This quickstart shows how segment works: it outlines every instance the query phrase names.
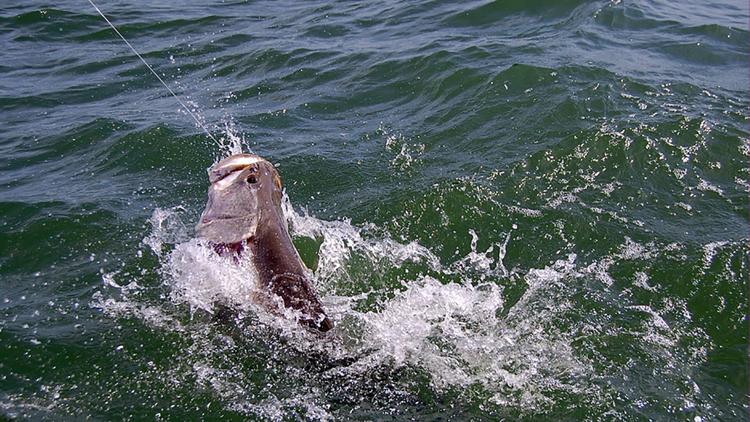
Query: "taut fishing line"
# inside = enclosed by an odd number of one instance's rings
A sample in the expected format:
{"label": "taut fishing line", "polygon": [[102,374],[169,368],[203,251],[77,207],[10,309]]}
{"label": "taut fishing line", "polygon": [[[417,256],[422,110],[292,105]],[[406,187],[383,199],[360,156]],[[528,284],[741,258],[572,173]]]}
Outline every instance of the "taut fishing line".
{"label": "taut fishing line", "polygon": [[165,82],[140,54],[126,39],[120,32],[104,14],[94,2],[93,0],[88,0],[91,5],[95,8],[98,13],[109,25],[113,30],[126,44],[168,91],[196,122],[200,128],[202,128],[209,137],[221,148],[222,144],[212,135],[201,121],[179,97]]}

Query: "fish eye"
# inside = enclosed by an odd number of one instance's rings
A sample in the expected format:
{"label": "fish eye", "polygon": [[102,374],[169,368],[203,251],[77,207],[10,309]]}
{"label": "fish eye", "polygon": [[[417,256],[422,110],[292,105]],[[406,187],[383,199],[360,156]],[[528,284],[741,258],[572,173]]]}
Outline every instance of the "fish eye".
{"label": "fish eye", "polygon": [[257,175],[258,171],[257,167],[252,167],[249,169],[250,173],[246,179],[247,184],[254,184],[258,182]]}

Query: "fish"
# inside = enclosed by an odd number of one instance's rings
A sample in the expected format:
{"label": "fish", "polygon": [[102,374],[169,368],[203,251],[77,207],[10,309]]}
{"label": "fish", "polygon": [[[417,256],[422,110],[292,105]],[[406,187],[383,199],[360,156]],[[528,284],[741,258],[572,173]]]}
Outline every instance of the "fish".
{"label": "fish", "polygon": [[206,206],[196,226],[196,236],[209,242],[217,253],[224,256],[232,256],[235,262],[244,259],[251,259],[258,275],[260,298],[256,299],[274,314],[290,314],[282,308],[292,309],[300,325],[321,332],[327,332],[333,328],[333,322],[327,315],[309,276],[310,272],[303,262],[291,239],[287,221],[282,210],[283,184],[278,171],[272,163],[255,154],[241,153],[222,159],[208,170],[210,184]]}

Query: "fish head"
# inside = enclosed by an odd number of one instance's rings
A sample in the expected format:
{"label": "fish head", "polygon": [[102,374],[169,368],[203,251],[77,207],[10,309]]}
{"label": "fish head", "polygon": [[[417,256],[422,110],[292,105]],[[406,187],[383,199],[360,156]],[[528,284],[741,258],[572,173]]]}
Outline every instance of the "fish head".
{"label": "fish head", "polygon": [[218,244],[231,244],[250,239],[254,236],[264,214],[272,213],[278,216],[283,215],[281,211],[282,189],[281,179],[273,164],[255,154],[237,154],[223,159],[208,170],[210,186],[209,185],[207,204],[196,227],[197,236]]}

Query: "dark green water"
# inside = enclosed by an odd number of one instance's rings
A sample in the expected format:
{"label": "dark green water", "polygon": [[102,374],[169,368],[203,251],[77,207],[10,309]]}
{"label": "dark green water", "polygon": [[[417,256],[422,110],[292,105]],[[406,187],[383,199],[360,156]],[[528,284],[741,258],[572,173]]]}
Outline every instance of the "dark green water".
{"label": "dark green water", "polygon": [[[294,420],[746,420],[748,407],[748,2],[584,1],[414,2],[191,2],[100,2],[103,10],[226,147],[219,149],[84,1],[24,2],[10,0],[0,5],[0,415],[10,419],[185,420],[211,419]],[[287,209],[295,241],[338,328],[321,339],[244,301],[252,287],[251,271],[218,259],[195,240],[192,228],[205,203],[206,168],[237,144],[278,163],[290,204]],[[239,323],[223,324],[211,317],[215,301],[239,300]]]}

